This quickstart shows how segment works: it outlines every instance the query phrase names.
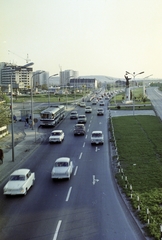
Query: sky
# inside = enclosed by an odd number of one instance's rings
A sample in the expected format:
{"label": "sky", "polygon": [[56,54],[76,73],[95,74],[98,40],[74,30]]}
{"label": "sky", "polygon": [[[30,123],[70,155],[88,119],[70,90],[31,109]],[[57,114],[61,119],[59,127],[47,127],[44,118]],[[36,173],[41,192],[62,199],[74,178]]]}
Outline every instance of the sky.
{"label": "sky", "polygon": [[138,73],[144,71],[140,78],[152,75],[153,78],[162,78],[162,0],[0,0],[0,62],[7,62],[14,63],[18,65],[25,65],[27,56],[34,63],[33,70],[46,70],[51,75],[70,69],[78,71],[80,76],[97,75],[101,75],[122,78],[126,71]]}

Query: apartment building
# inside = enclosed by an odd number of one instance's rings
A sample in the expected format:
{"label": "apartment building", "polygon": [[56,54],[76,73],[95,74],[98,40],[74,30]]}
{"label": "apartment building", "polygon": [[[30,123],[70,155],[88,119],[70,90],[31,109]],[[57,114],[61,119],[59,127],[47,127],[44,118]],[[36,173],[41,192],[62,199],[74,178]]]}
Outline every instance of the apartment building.
{"label": "apartment building", "polygon": [[28,67],[19,66],[14,64],[2,62],[0,64],[0,85],[6,87],[8,87],[9,92],[10,90],[11,80],[12,78],[12,82],[13,88],[20,89],[29,89],[31,85],[31,80],[33,73],[33,69],[30,67],[26,68]]}
{"label": "apartment building", "polygon": [[31,89],[31,86],[33,86],[33,88],[36,88],[44,84],[48,84],[47,82],[49,75],[49,73],[43,70],[41,74],[38,73],[42,71],[37,71],[33,72],[33,68],[29,67],[19,66],[14,64],[2,62],[0,64],[0,85],[7,88],[7,92],[10,92],[11,79],[12,77],[12,81],[13,89]]}

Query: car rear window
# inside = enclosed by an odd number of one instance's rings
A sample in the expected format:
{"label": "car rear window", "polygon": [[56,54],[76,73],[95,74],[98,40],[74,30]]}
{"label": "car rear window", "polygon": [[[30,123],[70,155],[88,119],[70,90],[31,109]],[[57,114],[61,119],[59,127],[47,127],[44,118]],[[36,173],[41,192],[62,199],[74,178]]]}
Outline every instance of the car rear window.
{"label": "car rear window", "polygon": [[58,136],[62,134],[59,132],[55,132],[50,135],[54,136]]}
{"label": "car rear window", "polygon": [[10,181],[24,181],[25,180],[25,176],[23,175],[13,175],[11,176],[10,177]]}
{"label": "car rear window", "polygon": [[94,133],[93,132],[92,137],[102,137],[102,134],[100,133]]}
{"label": "car rear window", "polygon": [[55,167],[63,167],[68,166],[68,162],[56,162],[55,165]]}

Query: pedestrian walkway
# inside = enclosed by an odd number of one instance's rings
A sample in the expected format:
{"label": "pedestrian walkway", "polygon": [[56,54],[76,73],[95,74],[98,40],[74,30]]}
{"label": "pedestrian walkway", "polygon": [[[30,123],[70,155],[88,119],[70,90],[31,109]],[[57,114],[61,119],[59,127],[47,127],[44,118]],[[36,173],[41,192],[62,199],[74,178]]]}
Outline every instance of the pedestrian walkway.
{"label": "pedestrian walkway", "polygon": [[[46,132],[41,132],[39,128],[38,129],[39,124],[38,120],[37,127],[32,130],[31,127],[27,127],[25,126],[25,122],[21,122],[19,118],[14,124],[14,143],[13,145],[12,138],[11,129],[11,125],[9,125],[9,130],[8,128],[9,133],[8,135],[0,139],[0,147],[3,151],[4,152],[4,156],[3,163],[0,162],[0,182],[2,182],[4,178],[5,178],[11,174],[15,169],[18,169],[20,164],[24,161],[38,148],[41,143],[42,142],[46,140],[48,136]],[[65,116],[72,110],[75,106],[69,106],[66,110]],[[39,115],[35,113],[35,119],[36,117],[39,121]]]}
{"label": "pedestrian walkway", "polygon": [[9,134],[1,139],[0,140],[0,147],[3,149],[4,155],[3,163],[0,163],[0,182],[15,169],[17,169],[20,163],[26,159],[40,144],[46,137],[43,133],[41,133],[37,130],[33,129],[33,130],[29,127],[25,127],[25,123],[21,121],[18,121],[14,123],[14,140],[12,143],[11,124],[9,127]]}

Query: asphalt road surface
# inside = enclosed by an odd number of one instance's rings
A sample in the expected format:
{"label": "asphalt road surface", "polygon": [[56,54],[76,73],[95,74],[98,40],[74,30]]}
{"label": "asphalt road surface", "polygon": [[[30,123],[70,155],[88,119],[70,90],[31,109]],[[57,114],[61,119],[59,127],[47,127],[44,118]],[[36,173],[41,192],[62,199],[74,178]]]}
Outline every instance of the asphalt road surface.
{"label": "asphalt road surface", "polygon": [[[65,136],[65,140],[60,144],[49,144],[47,139],[20,168],[30,168],[32,172],[35,172],[36,178],[35,183],[26,196],[17,196],[7,197],[2,194],[3,188],[5,181],[1,184],[0,207],[0,239],[6,240],[11,239],[30,240],[34,239],[45,240],[114,240],[136,240],[145,239],[124,203],[116,187],[111,170],[111,163],[109,147],[109,139],[107,122],[108,114],[107,107],[105,104],[104,108],[105,112],[105,116],[96,116],[98,106],[92,106],[93,110],[92,113],[87,114],[86,133],[84,136],[74,136],[73,132],[74,126],[78,120],[72,120],[68,117],[56,128],[64,130]],[[74,164],[74,168],[72,176],[70,180],[57,180],[53,181],[51,178],[51,171],[56,159],[63,156],[70,157]],[[104,145],[91,146],[90,140],[91,132],[95,130],[102,130],[104,133],[105,141]],[[84,108],[78,107],[78,114],[84,114]],[[53,129],[45,128],[41,130],[50,133]]]}

